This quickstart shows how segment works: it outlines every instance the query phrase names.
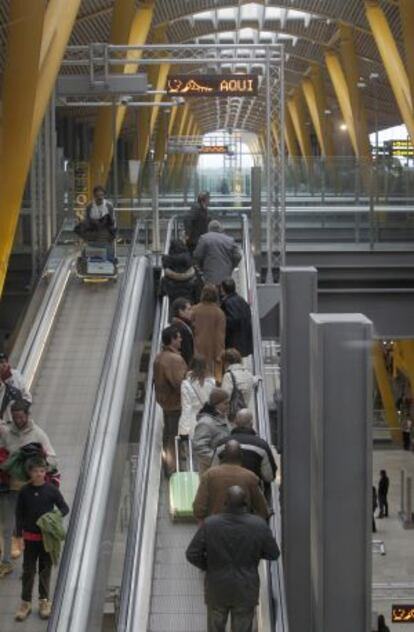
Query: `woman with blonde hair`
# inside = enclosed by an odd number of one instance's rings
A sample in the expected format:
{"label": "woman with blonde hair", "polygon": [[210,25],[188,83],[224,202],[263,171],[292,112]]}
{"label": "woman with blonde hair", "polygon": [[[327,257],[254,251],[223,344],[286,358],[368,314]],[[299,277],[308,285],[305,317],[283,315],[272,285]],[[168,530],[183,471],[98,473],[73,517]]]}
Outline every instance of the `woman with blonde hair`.
{"label": "woman with blonde hair", "polygon": [[206,359],[203,356],[195,355],[192,360],[188,374],[181,384],[181,413],[178,430],[180,435],[188,435],[193,438],[195,428],[198,414],[208,400],[210,393],[215,386],[215,382],[214,378],[208,375]]}
{"label": "woman with blonde hair", "polygon": [[221,356],[225,347],[225,341],[226,321],[224,313],[220,308],[218,304],[218,290],[213,284],[207,283],[202,290],[200,302],[192,308],[192,320],[194,336],[194,348],[196,353],[205,357],[207,364],[208,371],[215,376],[218,383],[221,379]]}

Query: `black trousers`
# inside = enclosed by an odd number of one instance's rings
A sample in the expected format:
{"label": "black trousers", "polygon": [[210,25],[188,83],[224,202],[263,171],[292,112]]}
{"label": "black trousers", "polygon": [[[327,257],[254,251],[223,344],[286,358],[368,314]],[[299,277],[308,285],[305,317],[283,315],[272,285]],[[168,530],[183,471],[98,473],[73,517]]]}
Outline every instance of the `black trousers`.
{"label": "black trousers", "polygon": [[226,632],[226,625],[229,614],[231,615],[231,632],[253,632],[253,624],[255,612],[255,607],[245,607],[241,606],[227,607],[221,607],[207,606],[208,626],[208,632]]}
{"label": "black trousers", "polygon": [[384,516],[388,517],[388,501],[386,496],[378,495],[379,510],[380,514],[379,512],[380,517]]}
{"label": "black trousers", "polygon": [[164,411],[163,445],[164,459],[164,468],[167,475],[172,474],[176,469],[175,446],[175,438],[178,433],[178,425],[181,411]]}
{"label": "black trousers", "polygon": [[29,541],[25,540],[25,544],[23,562],[22,589],[21,597],[23,601],[31,602],[34,583],[38,561],[39,583],[39,599],[49,599],[52,564],[51,556],[45,550],[42,541]]}

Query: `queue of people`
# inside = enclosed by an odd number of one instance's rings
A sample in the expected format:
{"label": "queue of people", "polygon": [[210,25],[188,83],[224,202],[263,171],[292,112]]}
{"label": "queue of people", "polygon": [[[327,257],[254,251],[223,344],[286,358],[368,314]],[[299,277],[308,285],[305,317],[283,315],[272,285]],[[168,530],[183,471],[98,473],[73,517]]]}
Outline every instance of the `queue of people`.
{"label": "queue of people", "polygon": [[[275,560],[279,555],[278,546],[266,522],[271,516],[269,487],[276,475],[276,464],[270,446],[253,429],[253,392],[261,378],[253,375],[244,360],[253,352],[251,313],[249,305],[237,292],[231,274],[240,261],[241,253],[234,239],[225,234],[220,223],[208,217],[208,196],[201,195],[185,220],[186,238],[179,246],[174,241],[169,256],[163,259],[164,274],[161,284],[161,293],[170,297],[170,324],[162,333],[162,349],[155,359],[154,370],[155,393],[164,415],[163,454],[165,476],[170,477],[183,457],[180,440],[180,455],[175,455],[175,435],[188,439],[199,476],[199,486],[193,502],[193,513],[200,527],[187,549],[187,561],[206,572],[205,594],[209,632],[224,632],[229,615],[232,621],[232,629],[241,632],[251,632],[259,593],[258,565],[261,559]],[[178,250],[182,258],[184,279],[172,278],[169,271]],[[189,290],[189,282],[196,271],[203,284],[199,297],[195,299]]]}
{"label": "queue of people", "polygon": [[32,612],[32,597],[36,571],[39,577],[39,617],[48,620],[51,611],[50,584],[52,567],[57,561],[60,544],[64,537],[62,518],[68,513],[69,509],[58,488],[60,480],[55,451],[46,433],[33,419],[30,413],[32,397],[21,374],[11,367],[7,355],[1,352],[0,357],[0,525],[1,534],[0,581],[15,572],[15,560],[23,553],[23,564],[21,602],[15,614],[16,621],[24,621]]}

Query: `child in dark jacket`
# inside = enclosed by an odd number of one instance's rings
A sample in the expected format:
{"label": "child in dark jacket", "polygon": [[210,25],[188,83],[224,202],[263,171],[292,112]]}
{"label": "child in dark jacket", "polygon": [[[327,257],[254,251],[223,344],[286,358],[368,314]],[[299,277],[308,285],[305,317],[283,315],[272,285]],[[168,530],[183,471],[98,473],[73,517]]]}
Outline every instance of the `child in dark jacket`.
{"label": "child in dark jacket", "polygon": [[63,516],[69,512],[69,508],[60,492],[56,486],[45,482],[47,470],[47,465],[42,457],[34,457],[27,462],[27,470],[30,477],[30,482],[20,490],[17,501],[16,510],[16,529],[17,537],[22,539],[24,548],[22,584],[22,602],[15,616],[16,621],[24,621],[32,611],[32,596],[37,564],[39,568],[39,614],[42,619],[48,619],[50,615],[51,605],[49,598],[52,561],[50,554],[44,549],[42,534],[37,522],[42,515],[53,511],[56,506]]}

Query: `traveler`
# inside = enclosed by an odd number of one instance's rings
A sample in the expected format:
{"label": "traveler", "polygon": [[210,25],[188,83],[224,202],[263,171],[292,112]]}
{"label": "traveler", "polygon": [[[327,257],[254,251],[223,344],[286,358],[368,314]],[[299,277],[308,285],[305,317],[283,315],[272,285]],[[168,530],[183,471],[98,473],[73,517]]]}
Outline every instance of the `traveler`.
{"label": "traveler", "polygon": [[88,204],[85,210],[85,219],[76,226],[74,230],[82,238],[88,240],[97,240],[101,237],[105,237],[107,241],[112,241],[116,233],[114,209],[112,203],[105,198],[105,189],[100,185],[96,185],[93,190],[93,201]]}
{"label": "traveler", "polygon": [[248,409],[242,409],[238,413],[235,419],[235,426],[231,431],[230,436],[220,440],[216,447],[213,462],[214,465],[218,464],[224,453],[227,442],[231,439],[237,440],[241,447],[242,453],[242,466],[255,474],[265,483],[270,483],[275,479],[277,468],[271,449],[267,442],[263,438],[259,437],[253,428],[253,415]]}
{"label": "traveler", "polygon": [[230,277],[221,282],[222,299],[221,305],[226,317],[226,333],[225,344],[226,348],[234,348],[238,350],[242,357],[246,357],[253,353],[253,348],[251,314],[250,306],[236,291],[235,281]]}
{"label": "traveler", "polygon": [[234,389],[234,385],[241,393],[245,404],[243,407],[249,408],[252,404],[253,389],[258,380],[242,363],[242,359],[238,349],[226,349],[222,355],[224,374],[223,373],[222,387],[229,395],[231,400]]}
{"label": "traveler", "polygon": [[201,295],[200,303],[194,306],[192,310],[192,321],[194,336],[194,348],[196,353],[205,357],[208,369],[218,382],[221,380],[222,361],[221,357],[224,350],[225,334],[225,317],[223,312],[218,305],[218,293],[216,288],[211,284],[206,284],[203,289]]}
{"label": "traveler", "polygon": [[26,385],[23,377],[20,372],[16,369],[11,368],[7,354],[2,352],[0,355],[0,420],[11,422],[11,406],[13,402],[19,399],[22,399],[30,403],[32,402],[32,396]]}
{"label": "traveler", "polygon": [[187,244],[191,252],[194,251],[201,236],[207,232],[210,219],[208,213],[208,208],[210,197],[209,192],[200,192],[190,211],[184,219],[184,225],[186,236]]}
{"label": "traveler", "polygon": [[182,338],[179,330],[174,324],[162,330],[162,350],[156,357],[154,363],[154,381],[156,400],[163,410],[164,418],[163,441],[164,470],[167,477],[176,471],[175,458],[175,438],[178,432],[178,424],[181,412],[181,383],[187,374],[187,366],[180,353],[181,343]]}
{"label": "traveler", "polygon": [[211,392],[215,386],[215,379],[207,374],[207,364],[204,357],[197,355],[193,357],[190,367],[190,370],[186,378],[181,384],[181,414],[179,422],[179,435],[188,435],[193,439],[198,414],[208,400]]}
{"label": "traveler", "polygon": [[384,616],[382,614],[378,616],[378,623],[377,632],[390,632],[390,630],[388,626],[386,624]]}
{"label": "traveler", "polygon": [[379,514],[378,518],[388,517],[389,513],[388,508],[388,501],[387,497],[389,488],[389,479],[385,470],[381,469],[380,472],[380,478],[378,486],[378,490]]}
{"label": "traveler", "polygon": [[169,255],[162,255],[162,264],[164,271],[164,275],[161,280],[160,293],[161,296],[167,295],[171,305],[174,300],[180,297],[187,299],[190,303],[195,304],[200,300],[200,296],[203,284],[203,280],[201,275],[193,264],[191,253],[186,245],[181,240],[173,240],[170,245]]}
{"label": "traveler", "polygon": [[226,493],[229,487],[236,485],[240,486],[246,493],[247,507],[248,511],[259,515],[266,520],[269,514],[265,499],[259,487],[259,478],[250,471],[242,467],[242,452],[240,444],[236,440],[232,439],[226,443],[222,458],[222,464],[210,468],[201,476],[200,483],[193,505],[193,510],[195,518],[200,521],[213,514],[221,513],[225,505]]}
{"label": "traveler", "polygon": [[252,632],[255,611],[259,598],[260,581],[258,571],[260,559],[277,560],[280,554],[279,548],[267,524],[260,517],[251,515],[247,510],[248,500],[245,492],[240,486],[231,486],[226,491],[223,512],[207,518],[195,534],[186,551],[187,560],[193,565],[206,572],[205,587],[205,601],[207,606],[208,632],[225,632],[227,620],[231,614],[231,632]]}
{"label": "traveler", "polygon": [[[22,399],[13,403],[11,407],[12,419],[11,423],[0,428],[0,445],[8,454],[8,472],[10,477],[8,485],[9,491],[0,493],[0,521],[3,531],[3,544],[2,559],[0,565],[0,579],[13,571],[13,567],[11,551],[15,512],[18,493],[27,480],[24,464],[27,457],[42,454],[49,466],[56,467],[56,455],[47,435],[32,419],[29,414],[30,405]],[[5,468],[6,464],[4,462],[1,469]]]}
{"label": "traveler", "polygon": [[42,532],[38,524],[39,519],[57,508],[63,517],[68,513],[69,509],[62,495],[56,486],[45,481],[47,470],[47,465],[43,458],[35,457],[28,461],[27,470],[30,477],[30,482],[20,490],[17,500],[16,511],[16,529],[17,537],[23,539],[24,547],[21,604],[15,615],[16,621],[24,621],[32,611],[32,596],[37,564],[39,565],[39,614],[42,619],[48,619],[51,611],[50,592],[50,584],[52,565],[52,557],[45,549]]}
{"label": "traveler", "polygon": [[195,262],[198,263],[204,275],[205,281],[219,286],[223,280],[231,276],[234,269],[241,260],[241,252],[234,239],[223,232],[224,230],[220,222],[216,220],[212,220],[208,226],[208,233],[201,236],[195,249],[193,254]]}
{"label": "traveler", "polygon": [[377,531],[376,527],[375,516],[375,512],[378,506],[377,497],[377,491],[375,487],[376,486],[372,486],[372,532],[376,532]]}
{"label": "traveler", "polygon": [[172,315],[171,324],[178,328],[182,339],[180,352],[187,365],[189,366],[192,360],[194,351],[194,341],[191,318],[192,318],[192,304],[185,298],[176,298],[171,306],[171,313]]}
{"label": "traveler", "polygon": [[229,400],[228,394],[222,389],[214,387],[210,393],[208,401],[200,410],[194,432],[193,447],[197,457],[200,475],[210,467],[215,448],[221,439],[228,436],[230,432],[230,427],[227,419],[227,415]]}
{"label": "traveler", "polygon": [[407,451],[410,450],[411,446],[411,441],[412,423],[411,419],[409,417],[405,417],[407,418],[404,418],[401,424],[402,437],[403,449]]}

